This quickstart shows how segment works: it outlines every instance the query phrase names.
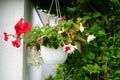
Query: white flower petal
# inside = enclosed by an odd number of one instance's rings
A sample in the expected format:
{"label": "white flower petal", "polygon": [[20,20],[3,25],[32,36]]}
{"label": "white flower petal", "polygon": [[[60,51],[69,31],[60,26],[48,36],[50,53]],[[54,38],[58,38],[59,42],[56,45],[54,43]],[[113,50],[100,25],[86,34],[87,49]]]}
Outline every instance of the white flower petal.
{"label": "white flower petal", "polygon": [[58,31],[59,34],[63,33],[63,31]]}
{"label": "white flower petal", "polygon": [[[77,49],[77,46],[74,46],[70,44],[66,45],[63,47],[63,49],[65,52],[70,53],[74,52],[75,49]],[[66,47],[70,47],[70,50],[67,50],[66,52]]]}
{"label": "white flower petal", "polygon": [[62,31],[58,31],[59,34],[60,32],[60,34],[64,32],[64,28],[62,28]]}
{"label": "white flower petal", "polygon": [[84,30],[84,28],[81,22],[80,25],[80,31],[83,32]]}
{"label": "white flower petal", "polygon": [[87,41],[88,43],[96,38],[94,35],[90,35],[87,37]]}

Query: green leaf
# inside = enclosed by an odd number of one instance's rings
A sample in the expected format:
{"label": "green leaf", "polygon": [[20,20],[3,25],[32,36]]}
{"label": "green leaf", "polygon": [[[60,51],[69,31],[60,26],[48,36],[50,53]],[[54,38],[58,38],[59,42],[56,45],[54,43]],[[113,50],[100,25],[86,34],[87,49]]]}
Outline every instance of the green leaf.
{"label": "green leaf", "polygon": [[93,64],[87,64],[87,66],[84,66],[83,69],[87,71],[91,74],[96,73],[100,73],[101,68],[100,67],[96,62],[95,64],[91,65]]}
{"label": "green leaf", "polygon": [[99,17],[101,14],[102,13],[96,12],[94,13],[93,13],[92,17],[95,18]]}
{"label": "green leaf", "polygon": [[85,16],[84,15],[83,20],[90,20],[91,18],[91,16]]}
{"label": "green leaf", "polygon": [[86,76],[85,76],[85,80],[91,80]]}
{"label": "green leaf", "polygon": [[90,51],[87,55],[88,58],[90,59],[94,59],[95,58],[95,54],[91,52]]}
{"label": "green leaf", "polygon": [[120,76],[120,70],[118,70],[114,72],[116,73],[114,74],[119,74]]}
{"label": "green leaf", "polygon": [[120,50],[117,54],[117,58],[120,58]]}
{"label": "green leaf", "polygon": [[101,30],[102,31],[98,31],[98,34],[102,36],[103,35],[105,35],[105,32]]}
{"label": "green leaf", "polygon": [[106,66],[104,65],[103,64],[101,69],[102,71],[106,70]]}

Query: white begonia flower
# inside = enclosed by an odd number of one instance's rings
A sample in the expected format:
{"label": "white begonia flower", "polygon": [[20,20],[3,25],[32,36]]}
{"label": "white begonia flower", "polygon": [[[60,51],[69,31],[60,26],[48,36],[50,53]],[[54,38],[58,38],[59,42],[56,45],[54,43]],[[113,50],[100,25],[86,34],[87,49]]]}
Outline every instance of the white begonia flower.
{"label": "white begonia flower", "polygon": [[94,35],[90,35],[87,37],[87,41],[88,43],[96,38]]}
{"label": "white begonia flower", "polygon": [[71,52],[74,52],[75,49],[77,49],[77,46],[72,46],[71,48]]}
{"label": "white begonia flower", "polygon": [[64,52],[70,53],[74,52],[75,49],[77,49],[77,46],[74,46],[70,44],[66,45],[63,47]]}
{"label": "white begonia flower", "polygon": [[84,30],[84,28],[81,22],[80,25],[80,31],[83,32]]}

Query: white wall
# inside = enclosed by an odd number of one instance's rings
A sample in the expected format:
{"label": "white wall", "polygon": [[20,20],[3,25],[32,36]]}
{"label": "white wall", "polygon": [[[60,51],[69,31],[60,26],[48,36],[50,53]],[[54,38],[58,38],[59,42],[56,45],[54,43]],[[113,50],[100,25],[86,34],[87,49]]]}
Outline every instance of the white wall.
{"label": "white wall", "polygon": [[0,80],[22,80],[22,64],[23,60],[22,62],[23,58],[23,48],[22,46],[18,49],[14,47],[13,48],[11,42],[5,42],[3,39],[3,32],[5,31],[10,33],[14,33],[13,29],[15,28],[13,27],[16,23],[21,17],[24,17],[24,0],[0,0]]}

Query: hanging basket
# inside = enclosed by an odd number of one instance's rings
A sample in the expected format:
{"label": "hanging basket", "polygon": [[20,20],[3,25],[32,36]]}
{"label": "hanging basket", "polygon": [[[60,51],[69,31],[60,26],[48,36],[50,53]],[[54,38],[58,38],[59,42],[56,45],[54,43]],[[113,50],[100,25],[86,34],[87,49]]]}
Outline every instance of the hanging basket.
{"label": "hanging basket", "polygon": [[48,64],[61,64],[65,62],[67,58],[68,54],[64,52],[62,48],[60,46],[58,49],[50,48],[42,46],[41,47],[41,55],[43,59],[44,62]]}

